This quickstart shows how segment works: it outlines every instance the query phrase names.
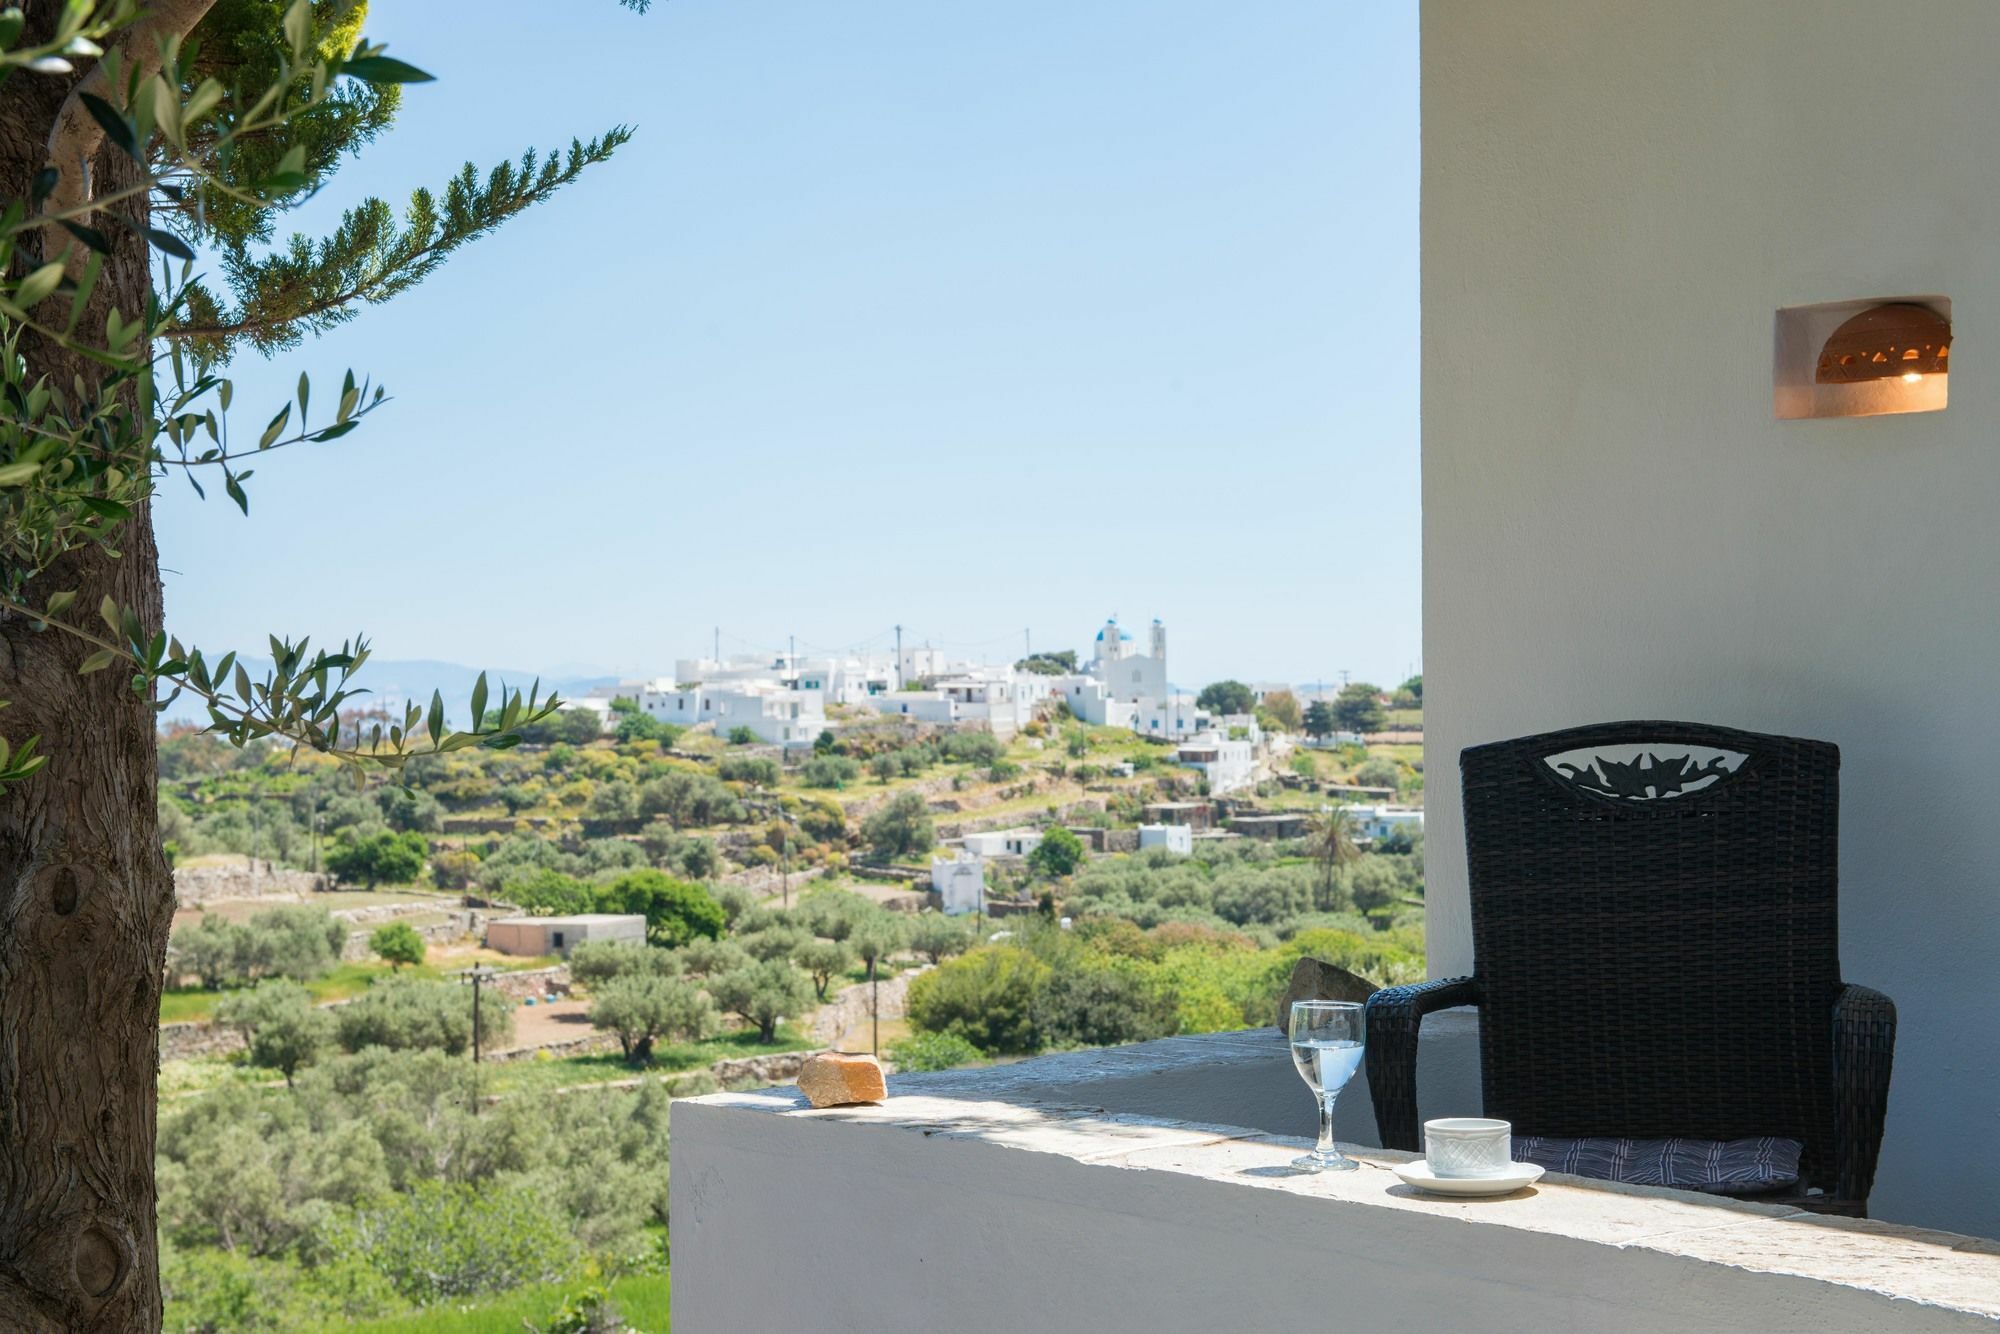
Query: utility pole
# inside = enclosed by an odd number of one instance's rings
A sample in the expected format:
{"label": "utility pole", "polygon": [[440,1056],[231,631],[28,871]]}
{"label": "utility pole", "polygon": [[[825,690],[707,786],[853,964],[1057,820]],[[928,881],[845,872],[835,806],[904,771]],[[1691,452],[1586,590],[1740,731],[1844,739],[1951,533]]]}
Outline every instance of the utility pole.
{"label": "utility pole", "polygon": [[871,1054],[879,1057],[879,1010],[878,957],[871,956],[869,967],[869,979],[871,990]]}
{"label": "utility pole", "polygon": [[794,689],[797,685],[796,646],[795,635],[789,635],[788,641],[787,670],[792,674]]}
{"label": "utility pole", "polygon": [[1031,638],[1029,629],[1024,628],[1024,661],[1032,658]]}
{"label": "utility pole", "polygon": [[894,627],[896,636],[896,653],[895,674],[896,686],[899,691],[903,685],[903,670],[902,639],[903,627],[899,624]]}
{"label": "utility pole", "polygon": [[480,1002],[482,985],[496,975],[496,970],[485,965],[475,964],[462,975],[471,984],[473,1001],[472,1018],[472,1051],[475,1068],[473,1095],[473,1115],[479,1115],[480,1085],[477,1071],[482,1059],[482,1043],[483,1031]]}
{"label": "utility pole", "polygon": [[1341,682],[1344,689],[1349,684],[1351,674],[1349,670],[1344,669],[1340,672]]}
{"label": "utility pole", "polygon": [[789,884],[792,837],[792,831],[796,829],[796,819],[780,809],[780,817],[788,828],[784,837],[783,856],[783,896],[782,907],[789,912]]}
{"label": "utility pole", "polygon": [[719,626],[715,626],[713,632],[713,661],[719,664],[720,660],[719,636],[720,636]]}

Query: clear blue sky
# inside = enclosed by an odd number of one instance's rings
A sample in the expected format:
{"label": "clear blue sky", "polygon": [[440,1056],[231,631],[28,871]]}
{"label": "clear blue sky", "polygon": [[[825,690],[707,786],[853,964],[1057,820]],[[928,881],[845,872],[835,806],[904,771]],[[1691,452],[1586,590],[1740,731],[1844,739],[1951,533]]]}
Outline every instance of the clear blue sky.
{"label": "clear blue sky", "polygon": [[910,637],[1003,660],[1030,627],[1036,648],[1083,647],[1105,615],[1168,621],[1173,678],[1329,679],[1343,669],[1391,683],[1420,658],[1416,6],[1186,0],[662,0],[640,17],[607,0],[464,5],[375,0],[368,33],[439,79],[409,91],[399,124],[296,218],[310,230],[370,191],[396,199],[455,170],[629,122],[638,135],[610,164],[458,256],[416,291],[293,353],[238,361],[238,408],[259,423],[309,368],[325,402],[347,365],[385,381],[396,401],[339,444],[269,458],[252,481],[249,519],[170,480],[158,512],[170,626],[191,643],[258,650],[269,629],[331,637],[364,628],[382,658],[435,658],[520,671],[667,671],[723,631],[724,648],[850,645],[901,621]]}

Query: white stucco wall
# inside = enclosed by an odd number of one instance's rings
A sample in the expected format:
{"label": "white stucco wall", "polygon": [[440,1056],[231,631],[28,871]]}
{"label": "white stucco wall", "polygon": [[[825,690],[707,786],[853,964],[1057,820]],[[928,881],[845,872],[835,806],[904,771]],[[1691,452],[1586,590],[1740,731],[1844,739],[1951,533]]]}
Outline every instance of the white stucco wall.
{"label": "white stucco wall", "polygon": [[[1844,751],[1843,962],[1845,976],[1891,993],[1903,1023],[1876,1216],[2000,1236],[2000,1028],[1993,1021],[2000,966],[2000,873],[1985,826],[2000,803],[1999,621],[1993,611],[2000,558],[2000,368],[1987,337],[2000,317],[1999,5],[1989,0],[1684,0],[1650,5],[1589,0],[1425,0],[1423,15],[1423,441],[1430,911],[1433,972],[1449,975],[1471,961],[1454,756],[1467,744],[1595,720],[1677,716],[1835,741]],[[1771,403],[1774,312],[1782,306],[1909,294],[1948,296],[1957,328],[1948,409],[1935,414],[1778,422]]]}

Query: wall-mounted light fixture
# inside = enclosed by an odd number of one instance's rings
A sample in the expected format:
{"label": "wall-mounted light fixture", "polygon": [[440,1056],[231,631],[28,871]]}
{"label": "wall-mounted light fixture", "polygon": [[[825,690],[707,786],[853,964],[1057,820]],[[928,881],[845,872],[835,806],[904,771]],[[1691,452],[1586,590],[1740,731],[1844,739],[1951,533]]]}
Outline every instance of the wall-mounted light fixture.
{"label": "wall-mounted light fixture", "polygon": [[1892,379],[1913,383],[1927,375],[1946,375],[1952,334],[1949,322],[1929,306],[1902,302],[1874,306],[1846,320],[1827,338],[1816,363],[1815,381],[1820,384],[1853,384]]}
{"label": "wall-mounted light fixture", "polygon": [[1951,301],[1940,293],[1850,300],[1779,309],[1775,319],[1774,412],[1779,419],[1854,417],[1933,412],[1946,409],[1953,330]]}

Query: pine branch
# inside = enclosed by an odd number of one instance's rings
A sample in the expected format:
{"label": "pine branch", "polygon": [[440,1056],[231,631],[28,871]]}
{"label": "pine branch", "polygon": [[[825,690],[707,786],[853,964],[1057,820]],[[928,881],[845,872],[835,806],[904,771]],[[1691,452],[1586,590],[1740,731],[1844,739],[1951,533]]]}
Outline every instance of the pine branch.
{"label": "pine branch", "polygon": [[163,335],[190,344],[202,362],[225,360],[242,341],[266,353],[297,345],[307,332],[318,333],[352,319],[362,305],[384,302],[420,283],[455,250],[547,198],[628,141],[632,132],[622,125],[589,142],[573,140],[566,155],[525,153],[518,164],[502,161],[481,182],[470,162],[447,184],[442,201],[425,188],[414,192],[399,229],[387,202],[373,197],[347,212],[336,232],[317,241],[296,234],[284,251],[257,257],[240,248],[225,257],[225,272],[236,301],[230,308],[199,282],[190,286],[186,320],[166,327]]}

